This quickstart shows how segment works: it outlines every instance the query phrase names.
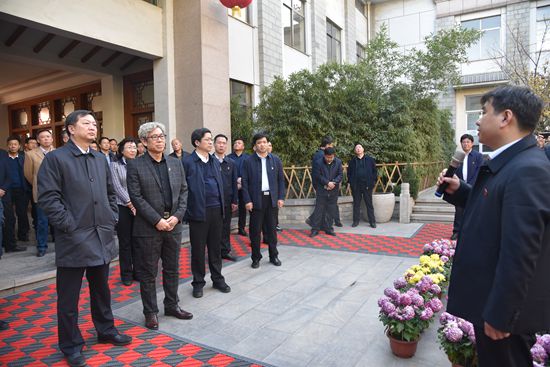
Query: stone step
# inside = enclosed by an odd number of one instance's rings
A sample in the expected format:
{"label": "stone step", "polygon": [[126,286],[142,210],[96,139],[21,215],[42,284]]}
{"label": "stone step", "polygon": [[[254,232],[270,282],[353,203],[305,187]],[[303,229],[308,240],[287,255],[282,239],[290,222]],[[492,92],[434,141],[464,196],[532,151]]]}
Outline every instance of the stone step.
{"label": "stone step", "polygon": [[429,205],[417,205],[419,204],[415,205],[413,209],[413,213],[427,213],[425,214],[431,213],[436,214],[441,213],[448,214],[452,214],[454,215],[455,210],[454,206],[448,205],[443,206]]}
{"label": "stone step", "polygon": [[416,213],[412,213],[414,214],[411,214],[411,222],[420,223],[453,223],[454,219],[454,214],[428,214],[424,213],[420,214]]}

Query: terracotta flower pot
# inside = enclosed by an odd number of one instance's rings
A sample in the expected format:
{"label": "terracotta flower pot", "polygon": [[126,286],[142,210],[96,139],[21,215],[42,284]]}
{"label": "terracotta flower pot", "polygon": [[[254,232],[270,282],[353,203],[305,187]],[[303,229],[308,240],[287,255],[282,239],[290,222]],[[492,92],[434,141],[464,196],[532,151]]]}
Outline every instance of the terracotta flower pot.
{"label": "terracotta flower pot", "polygon": [[390,342],[390,346],[392,353],[398,357],[403,358],[410,358],[414,356],[416,352],[417,348],[418,340],[409,342],[397,339],[392,337],[391,335],[387,334]]}

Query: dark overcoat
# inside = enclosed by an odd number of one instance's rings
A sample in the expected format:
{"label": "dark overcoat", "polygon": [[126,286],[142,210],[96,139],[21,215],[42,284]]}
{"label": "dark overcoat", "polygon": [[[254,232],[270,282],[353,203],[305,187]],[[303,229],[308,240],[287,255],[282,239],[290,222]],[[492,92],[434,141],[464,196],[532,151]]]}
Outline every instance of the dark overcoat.
{"label": "dark overcoat", "polygon": [[[376,165],[376,161],[371,157],[365,154],[363,159],[366,159],[366,163],[367,169],[366,175],[368,187],[371,189],[375,187],[378,176]],[[358,184],[357,163],[359,159],[356,155],[348,164],[348,168],[347,172],[348,180],[353,191]]]}
{"label": "dark overcoat", "polygon": [[[255,209],[262,209],[262,192],[261,187],[262,181],[262,165],[260,157],[256,154],[251,154],[243,163],[242,172],[242,188],[244,204],[252,202]],[[281,160],[273,154],[269,153],[266,158],[267,173],[270,190],[271,200],[271,204],[273,208],[277,207],[277,200],[285,200],[285,185],[283,169]]]}
{"label": "dark overcoat", "polygon": [[445,201],[465,208],[462,229],[458,241],[450,279],[448,312],[468,320],[480,328],[486,322],[501,331],[517,334],[527,334],[550,329],[550,288],[547,283],[550,277],[550,164],[543,151],[536,147],[536,138],[530,135],[511,146],[493,159],[482,165],[473,187],[462,181],[459,190],[452,195],[444,195]]}
{"label": "dark overcoat", "polygon": [[[134,220],[133,231],[133,236],[140,237],[149,237],[158,235],[158,231],[155,226],[163,217],[164,211],[164,199],[163,199],[161,182],[149,154],[145,154],[132,160],[127,160],[127,184],[129,196],[132,203],[136,209],[136,216]],[[172,207],[170,214],[178,219],[178,223],[171,232],[175,234],[183,232],[182,222],[187,206],[187,202],[188,192],[184,169],[179,159],[169,156],[165,156],[172,194]]]}
{"label": "dark overcoat", "polygon": [[87,267],[104,265],[110,262],[118,253],[114,240],[115,226],[118,219],[118,211],[114,189],[112,183],[110,170],[104,155],[90,149],[89,153],[85,154],[70,140],[64,146],[51,152],[46,155],[38,172],[38,205],[47,215],[49,224],[53,226],[55,231],[55,243],[56,265],[60,267]]}
{"label": "dark overcoat", "polygon": [[462,169],[463,171],[463,164],[459,165],[456,171],[457,176],[462,180],[466,181],[468,184],[472,185],[476,178],[482,163],[483,163],[483,155],[477,151],[472,150],[469,154],[468,161],[467,160],[468,167],[467,176],[469,176],[464,179]]}
{"label": "dark overcoat", "polygon": [[224,200],[225,203],[238,204],[237,173],[237,167],[234,161],[226,156],[220,164],[223,184]]}

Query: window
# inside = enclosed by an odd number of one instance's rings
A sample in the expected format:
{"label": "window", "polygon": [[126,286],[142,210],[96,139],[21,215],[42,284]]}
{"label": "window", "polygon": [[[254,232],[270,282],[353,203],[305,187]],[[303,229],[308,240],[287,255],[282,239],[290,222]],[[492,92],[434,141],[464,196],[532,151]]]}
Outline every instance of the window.
{"label": "window", "polygon": [[233,13],[233,10],[230,8],[227,9],[228,15],[229,15],[243,22],[248,23],[250,22],[248,7],[244,8],[240,8],[240,11],[238,12]]}
{"label": "window", "polygon": [[356,52],[357,62],[361,61],[365,56],[365,49],[361,44],[357,42],[356,45]]}
{"label": "window", "polygon": [[341,63],[341,30],[333,23],[328,19],[326,20],[327,26],[327,62],[334,62]]}
{"label": "window", "polygon": [[496,52],[500,51],[500,38],[501,18],[499,14],[498,16],[496,16],[465,21],[461,23],[462,27],[468,29],[475,29],[483,32],[479,40],[468,49],[468,58],[470,61],[488,59],[497,56]]}
{"label": "window", "polygon": [[365,4],[363,0],[355,0],[355,6],[358,11],[362,14],[365,15]]}
{"label": "window", "polygon": [[287,45],[305,53],[306,52],[305,21],[305,10],[304,12],[305,5],[303,0],[283,0],[283,21],[284,43]]}
{"label": "window", "polygon": [[550,6],[546,6],[537,8],[537,16],[536,18],[537,22],[536,26],[537,36],[537,50],[550,50]]}
{"label": "window", "polygon": [[236,98],[241,106],[247,108],[252,108],[252,85],[233,80],[230,80],[230,93],[231,99]]}
{"label": "window", "polygon": [[466,107],[467,123],[467,131],[477,130],[477,126],[476,123],[479,119],[482,111],[480,101],[481,95],[469,95],[465,97],[466,99],[465,103]]}

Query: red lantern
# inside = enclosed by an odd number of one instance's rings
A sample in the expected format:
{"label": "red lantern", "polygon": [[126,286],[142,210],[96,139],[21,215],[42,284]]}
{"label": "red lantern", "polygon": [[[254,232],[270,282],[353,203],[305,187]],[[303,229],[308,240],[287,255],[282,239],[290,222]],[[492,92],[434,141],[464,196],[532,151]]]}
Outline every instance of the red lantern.
{"label": "red lantern", "polygon": [[251,0],[220,0],[220,1],[225,7],[230,8],[232,9],[233,15],[233,16],[238,17],[240,16],[240,9],[242,8],[246,8],[253,1]]}

